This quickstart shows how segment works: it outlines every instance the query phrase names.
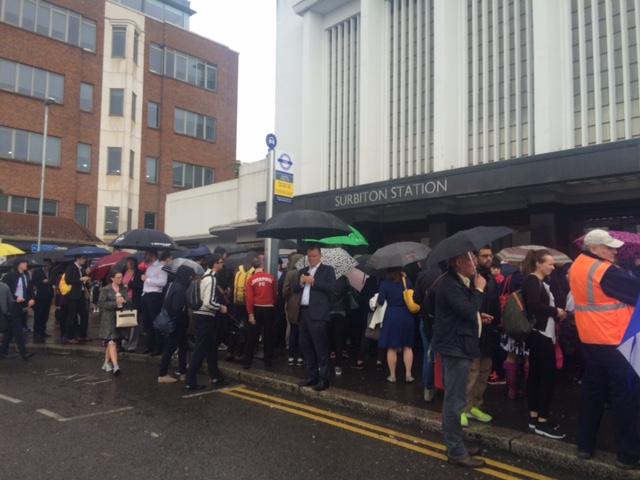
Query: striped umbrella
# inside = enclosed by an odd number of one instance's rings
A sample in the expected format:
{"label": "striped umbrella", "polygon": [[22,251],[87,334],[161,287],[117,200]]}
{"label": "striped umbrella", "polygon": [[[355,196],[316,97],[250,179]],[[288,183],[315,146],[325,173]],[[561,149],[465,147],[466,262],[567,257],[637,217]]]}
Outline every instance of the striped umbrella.
{"label": "striped umbrella", "polygon": [[521,246],[509,247],[500,251],[497,255],[500,260],[509,263],[522,263],[529,251],[548,250],[553,257],[556,264],[564,264],[572,262],[571,258],[567,255],[557,250],[543,246],[537,245],[523,245]]}

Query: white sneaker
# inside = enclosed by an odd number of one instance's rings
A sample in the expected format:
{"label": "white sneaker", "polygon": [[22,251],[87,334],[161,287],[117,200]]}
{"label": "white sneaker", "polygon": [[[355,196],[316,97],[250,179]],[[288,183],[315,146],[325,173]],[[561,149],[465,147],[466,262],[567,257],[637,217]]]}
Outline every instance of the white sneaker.
{"label": "white sneaker", "polygon": [[106,362],[102,365],[101,369],[106,372],[110,374],[113,370],[113,366],[110,362]]}
{"label": "white sneaker", "polygon": [[113,375],[117,375],[116,376],[120,374],[120,370],[119,366],[114,366],[113,369]]}
{"label": "white sneaker", "polygon": [[176,383],[178,380],[175,378],[169,375],[164,375],[166,376],[159,376],[158,379],[158,383],[161,384],[167,384]]}
{"label": "white sneaker", "polygon": [[343,372],[342,368],[340,367],[335,367],[335,375],[337,376],[341,376]]}

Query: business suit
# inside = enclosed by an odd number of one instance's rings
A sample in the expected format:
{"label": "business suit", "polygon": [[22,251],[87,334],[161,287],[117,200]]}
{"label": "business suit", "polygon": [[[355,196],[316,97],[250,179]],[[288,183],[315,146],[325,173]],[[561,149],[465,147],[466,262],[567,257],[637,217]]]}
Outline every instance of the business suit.
{"label": "business suit", "polygon": [[[300,324],[300,345],[308,372],[308,383],[324,388],[329,386],[329,357],[328,324],[330,317],[330,297],[336,282],[335,272],[332,267],[319,263],[314,275],[314,282],[309,291],[308,305],[301,305],[299,318]],[[304,286],[299,281],[294,288],[294,292],[301,293],[301,303],[304,303]],[[306,267],[301,270],[301,275],[309,275],[310,267]]]}
{"label": "business suit", "polygon": [[[67,301],[67,321],[65,331],[65,335],[67,339],[73,339],[77,337],[83,338],[87,336],[88,316],[87,302],[84,290],[84,285],[80,278],[84,275],[84,268],[79,266],[74,262],[67,266],[65,270],[65,280],[67,284],[71,286],[71,290],[66,297]],[[81,319],[78,323],[78,315]]]}
{"label": "business suit", "polygon": [[49,271],[41,268],[34,271],[32,280],[35,291],[34,322],[34,342],[44,342],[46,334],[46,327],[50,311],[51,304],[53,299],[53,290],[49,275]]}
{"label": "business suit", "polygon": [[[7,329],[4,333],[2,343],[0,347],[0,357],[6,357],[11,340],[14,340],[21,356],[25,361],[28,357],[28,353],[26,348],[23,330],[28,302],[32,299],[32,288],[30,284],[29,277],[26,272],[22,273],[15,269],[6,274],[2,281],[8,285],[13,300],[9,306],[9,324]],[[16,294],[19,282],[22,282],[22,295],[23,301],[18,304]]]}

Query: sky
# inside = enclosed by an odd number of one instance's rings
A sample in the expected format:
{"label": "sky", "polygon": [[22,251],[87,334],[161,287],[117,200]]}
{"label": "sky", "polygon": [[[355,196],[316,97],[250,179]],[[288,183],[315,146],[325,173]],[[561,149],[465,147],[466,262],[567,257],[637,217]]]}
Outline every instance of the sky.
{"label": "sky", "polygon": [[265,136],[274,130],[275,118],[275,64],[276,0],[191,0],[191,8],[197,12],[191,19],[190,30],[227,46],[239,53],[238,106],[238,121],[236,158],[244,162],[257,161],[265,157],[267,150],[265,143]]}

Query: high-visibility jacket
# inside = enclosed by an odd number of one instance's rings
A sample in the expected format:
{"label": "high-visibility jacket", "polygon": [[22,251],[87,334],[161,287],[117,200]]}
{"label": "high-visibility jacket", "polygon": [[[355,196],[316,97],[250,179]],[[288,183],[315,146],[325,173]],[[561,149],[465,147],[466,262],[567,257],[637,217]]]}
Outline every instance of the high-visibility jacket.
{"label": "high-visibility jacket", "polygon": [[607,345],[620,345],[633,313],[633,308],[615,298],[606,295],[601,286],[601,282],[605,273],[613,264],[608,261],[581,254],[571,267],[569,275],[570,286],[575,302],[575,320],[580,339],[584,344]]}

